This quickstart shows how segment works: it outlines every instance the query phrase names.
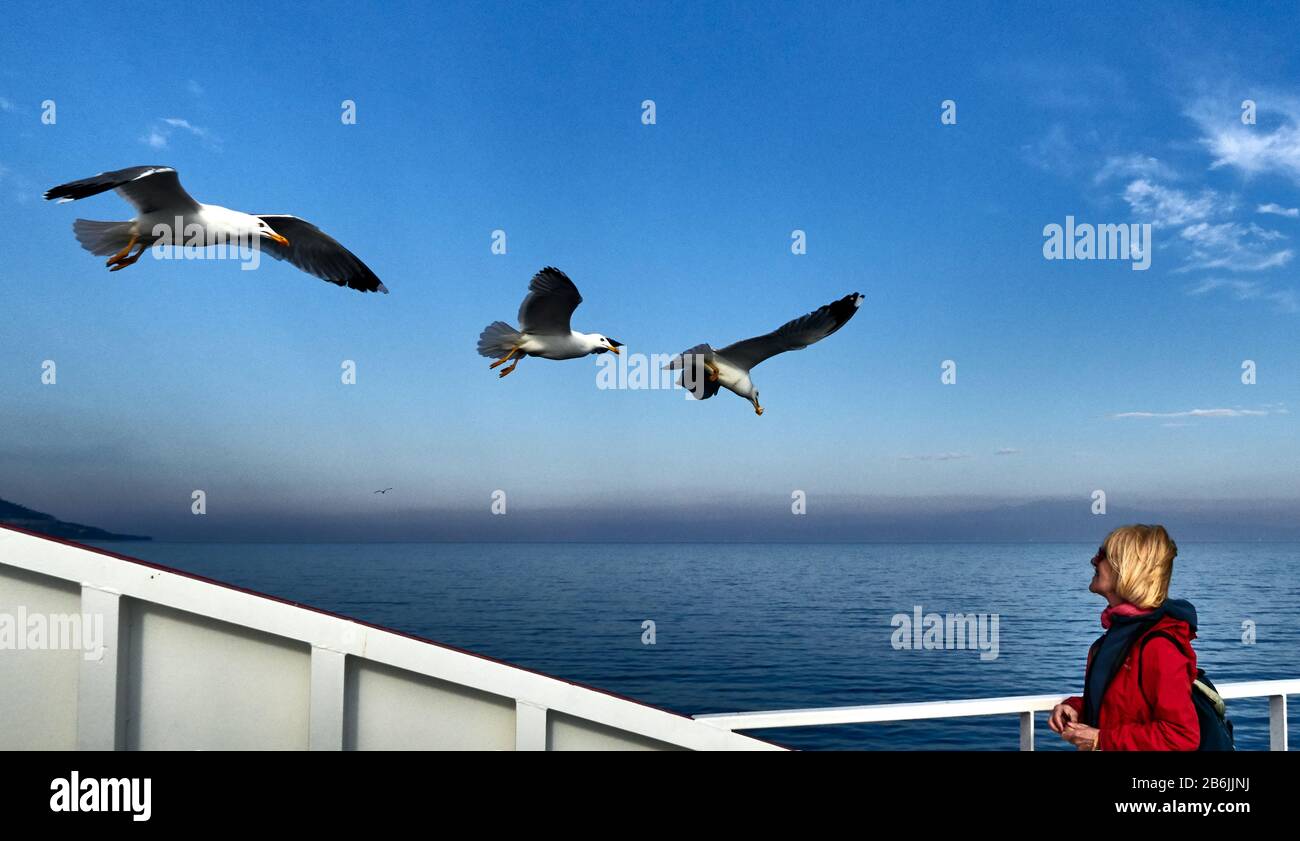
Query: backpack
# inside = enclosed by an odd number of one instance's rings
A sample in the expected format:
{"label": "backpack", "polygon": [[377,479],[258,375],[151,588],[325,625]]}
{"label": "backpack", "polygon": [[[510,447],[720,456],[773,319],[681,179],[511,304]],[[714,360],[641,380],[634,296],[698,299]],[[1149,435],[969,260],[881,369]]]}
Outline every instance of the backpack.
{"label": "backpack", "polygon": [[[1199,722],[1200,740],[1198,751],[1235,751],[1233,725],[1226,715],[1226,705],[1214,685],[1203,669],[1198,667],[1192,687],[1192,698]],[[1146,645],[1152,638],[1163,637],[1170,640],[1182,651],[1182,646],[1179,640],[1166,631],[1162,630],[1144,634],[1138,642],[1138,684],[1142,686],[1141,656]]]}

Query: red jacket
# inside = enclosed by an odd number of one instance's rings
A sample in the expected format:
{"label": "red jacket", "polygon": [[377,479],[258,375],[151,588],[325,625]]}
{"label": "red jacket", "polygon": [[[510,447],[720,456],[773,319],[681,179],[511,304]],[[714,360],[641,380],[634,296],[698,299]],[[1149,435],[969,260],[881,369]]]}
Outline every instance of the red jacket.
{"label": "red jacket", "polygon": [[[1099,709],[1099,748],[1104,751],[1147,750],[1197,750],[1200,742],[1199,722],[1192,698],[1192,684],[1196,677],[1196,656],[1191,646],[1195,633],[1185,621],[1166,615],[1145,635],[1164,630],[1181,642],[1181,648],[1163,636],[1154,638],[1144,645],[1141,640],[1135,641],[1120,669],[1106,691]],[[1063,700],[1082,715],[1083,699],[1076,696]],[[1142,659],[1141,666],[1142,682],[1139,688],[1137,660],[1140,651]]]}

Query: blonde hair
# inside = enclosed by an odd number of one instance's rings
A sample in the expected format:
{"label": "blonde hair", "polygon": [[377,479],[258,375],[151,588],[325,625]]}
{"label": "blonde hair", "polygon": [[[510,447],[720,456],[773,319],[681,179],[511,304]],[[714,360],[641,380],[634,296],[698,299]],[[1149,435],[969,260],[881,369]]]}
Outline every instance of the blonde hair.
{"label": "blonde hair", "polygon": [[1148,609],[1160,606],[1167,598],[1174,560],[1178,548],[1163,526],[1138,524],[1116,528],[1107,537],[1103,545],[1105,557],[1117,577],[1116,593],[1119,597],[1140,608]]}

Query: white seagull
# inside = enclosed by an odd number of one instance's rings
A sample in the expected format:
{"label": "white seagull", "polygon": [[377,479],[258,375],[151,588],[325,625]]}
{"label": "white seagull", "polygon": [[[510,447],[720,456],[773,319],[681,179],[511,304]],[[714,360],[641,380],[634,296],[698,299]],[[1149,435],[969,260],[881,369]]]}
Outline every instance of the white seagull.
{"label": "white seagull", "polygon": [[759,392],[750,378],[751,369],[768,358],[787,351],[802,349],[834,333],[853,317],[864,297],[855,292],[787,323],[771,333],[737,342],[715,351],[709,344],[696,345],[675,357],[665,366],[665,370],[684,370],[679,383],[700,400],[712,398],[722,386],[751,402],[757,415],[761,416],[765,410],[759,405]]}
{"label": "white seagull", "polygon": [[[278,260],[286,260],[304,271],[335,284],[366,292],[388,292],[387,288],[361,260],[310,222],[290,215],[253,215],[195,201],[181,186],[176,170],[163,166],[139,166],[108,172],[55,187],[45,193],[46,200],[73,201],[115,189],[138,213],[132,221],[110,222],[77,219],[72,228],[83,248],[99,256],[110,255],[106,264],[113,272],[134,264],[149,247],[161,240],[177,245],[249,244]],[[190,235],[202,233],[201,244]]]}
{"label": "white seagull", "polygon": [[611,351],[618,355],[621,343],[596,333],[581,333],[571,329],[570,322],[573,312],[583,300],[573,282],[557,268],[545,267],[533,277],[518,313],[519,330],[500,320],[488,325],[480,335],[477,348],[480,355],[497,359],[488,367],[496,368],[514,357],[514,361],[498,375],[504,377],[513,371],[523,356],[534,356],[555,360],[573,359]]}

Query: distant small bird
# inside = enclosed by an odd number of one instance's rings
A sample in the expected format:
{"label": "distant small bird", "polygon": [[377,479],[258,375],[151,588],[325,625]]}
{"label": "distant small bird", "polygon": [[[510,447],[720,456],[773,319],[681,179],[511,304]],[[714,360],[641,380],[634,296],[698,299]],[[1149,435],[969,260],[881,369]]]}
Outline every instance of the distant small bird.
{"label": "distant small bird", "polygon": [[513,362],[498,375],[504,377],[513,371],[523,356],[533,356],[555,360],[563,360],[612,351],[617,355],[623,344],[596,333],[580,333],[572,330],[570,324],[572,314],[583,300],[573,282],[557,268],[545,267],[534,276],[529,285],[529,293],[522,302],[518,315],[520,330],[500,321],[494,322],[484,329],[478,340],[478,354],[488,358],[500,357],[488,367],[495,368],[514,358]]}
{"label": "distant small bird", "polygon": [[164,237],[154,234],[160,225],[170,232],[170,244],[191,245],[191,232],[202,232],[204,245],[251,243],[277,260],[287,260],[297,268],[335,284],[366,292],[389,292],[375,274],[357,257],[310,222],[291,215],[252,215],[218,206],[198,203],[184,190],[174,169],[163,166],[139,166],[104,173],[55,187],[45,193],[46,200],[74,201],[114,189],[138,210],[134,221],[112,222],[77,219],[73,226],[75,234],[84,249],[99,256],[110,255],[106,264],[113,272],[134,264],[146,250]]}
{"label": "distant small bird", "polygon": [[393,489],[392,487],[381,490],[374,491],[374,494],[385,494]]}
{"label": "distant small bird", "polygon": [[678,384],[689,389],[697,399],[709,399],[723,387],[752,402],[756,414],[761,416],[765,410],[759,405],[759,392],[750,378],[751,369],[768,358],[787,351],[801,349],[829,336],[850,320],[860,306],[863,296],[855,292],[787,323],[771,333],[737,342],[715,351],[707,344],[696,345],[675,357],[665,366],[665,370],[684,370]]}

